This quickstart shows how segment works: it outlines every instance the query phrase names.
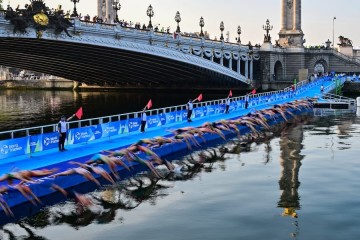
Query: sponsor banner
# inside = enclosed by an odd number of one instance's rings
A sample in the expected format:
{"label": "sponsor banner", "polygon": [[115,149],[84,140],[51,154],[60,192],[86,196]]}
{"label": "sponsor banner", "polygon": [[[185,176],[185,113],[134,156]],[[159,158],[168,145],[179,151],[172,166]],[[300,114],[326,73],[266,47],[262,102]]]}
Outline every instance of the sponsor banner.
{"label": "sponsor banner", "polygon": [[225,104],[222,104],[218,105],[218,113],[224,113],[225,111]]}
{"label": "sponsor banner", "polygon": [[1,141],[0,142],[0,159],[3,159],[20,155],[22,155],[26,154],[27,149],[28,139],[30,137],[22,137],[24,138],[19,138]]}
{"label": "sponsor banner", "polygon": [[187,110],[180,110],[175,112],[176,116],[176,122],[186,121],[187,119]]}
{"label": "sponsor banner", "polygon": [[202,107],[203,115],[203,116],[207,116],[207,108],[208,107],[204,106]]}
{"label": "sponsor banner", "polygon": [[96,140],[102,138],[103,136],[103,129],[102,124],[97,124],[99,125],[95,125],[90,127],[92,132],[92,137],[88,140],[91,141]]}
{"label": "sponsor banner", "polygon": [[56,148],[58,147],[59,139],[59,134],[58,132],[54,132],[52,133],[47,133],[42,135],[42,150],[53,149],[51,148]]}
{"label": "sponsor banner", "polygon": [[230,104],[229,111],[233,111],[237,109],[237,102],[231,102]]}
{"label": "sponsor banner", "polygon": [[119,130],[118,134],[122,134],[127,133],[129,132],[128,125],[128,120],[121,120],[119,123]]}
{"label": "sponsor banner", "polygon": [[161,122],[159,116],[157,115],[151,115],[153,116],[148,116],[147,119],[147,128],[151,128],[161,126]]}
{"label": "sponsor banner", "polygon": [[215,114],[215,111],[216,109],[214,105],[210,105],[212,106],[207,106],[207,115],[209,116]]}
{"label": "sponsor banner", "polygon": [[81,128],[71,129],[69,132],[68,144],[75,144],[87,142],[91,139],[94,139],[92,129],[91,127],[83,127]]}
{"label": "sponsor banner", "polygon": [[194,112],[195,116],[195,118],[199,118],[204,116],[203,110],[202,107],[198,107],[200,108],[195,108],[193,112]]}
{"label": "sponsor banner", "polygon": [[160,115],[159,113],[159,117],[161,124],[161,125],[165,125],[167,122],[167,113],[161,113]]}
{"label": "sponsor banner", "polygon": [[137,118],[133,119],[129,119],[128,122],[128,128],[129,132],[139,131],[141,122],[140,118]]}
{"label": "sponsor banner", "polygon": [[30,136],[28,142],[28,148],[27,153],[31,153],[38,152],[42,151],[42,135],[33,135],[35,136]]}
{"label": "sponsor banner", "polygon": [[220,112],[220,105],[214,105],[215,109],[215,114],[219,114]]}
{"label": "sponsor banner", "polygon": [[109,137],[113,136],[118,135],[118,134],[120,127],[120,122],[118,121],[114,121],[116,122],[111,122],[107,123],[107,127],[105,129],[105,133],[108,134]]}
{"label": "sponsor banner", "polygon": [[169,112],[171,113],[166,113],[166,124],[171,124],[176,122],[177,118],[176,113],[174,112]]}

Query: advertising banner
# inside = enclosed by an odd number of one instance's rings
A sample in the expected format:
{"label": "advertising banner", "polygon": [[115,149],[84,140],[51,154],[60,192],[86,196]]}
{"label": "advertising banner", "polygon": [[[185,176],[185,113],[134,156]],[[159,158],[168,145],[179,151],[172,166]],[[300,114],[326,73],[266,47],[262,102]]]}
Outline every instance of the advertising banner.
{"label": "advertising banner", "polygon": [[202,107],[203,115],[203,116],[207,116],[208,115],[207,111],[207,107],[205,106]]}
{"label": "advertising banner", "polygon": [[58,132],[54,132],[52,133],[47,133],[42,135],[42,150],[53,149],[51,148],[56,148],[58,147],[59,139],[59,134]]}
{"label": "advertising banner", "polygon": [[215,114],[215,110],[216,110],[214,105],[209,105],[211,106],[207,106],[207,114],[208,116],[213,115]]}
{"label": "advertising banner", "polygon": [[167,122],[167,113],[161,113],[160,115],[159,113],[159,117],[161,125],[165,125]]}
{"label": "advertising banner", "polygon": [[169,112],[171,113],[166,113],[166,124],[171,124],[176,122],[177,117],[175,112]]}
{"label": "advertising banner", "polygon": [[26,154],[28,141],[28,137],[22,137],[24,138],[19,138],[1,141],[0,142],[0,159],[3,159],[20,155],[22,155]]}
{"label": "advertising banner", "polygon": [[119,123],[119,130],[118,134],[122,134],[129,133],[128,122],[128,120],[121,120]]}
{"label": "advertising banner", "polygon": [[120,122],[118,121],[114,121],[116,122],[111,122],[107,123],[107,125],[104,131],[105,131],[105,132],[109,137],[113,136],[118,135],[118,134],[120,127]]}
{"label": "advertising banner", "polygon": [[128,122],[128,128],[129,132],[132,132],[139,131],[141,122],[140,118],[135,118],[137,119],[129,119]]}
{"label": "advertising banner", "polygon": [[27,153],[32,153],[42,151],[42,135],[33,135],[35,136],[30,136],[28,139],[28,148]]}
{"label": "advertising banner", "polygon": [[103,137],[103,128],[102,124],[98,124],[90,127],[92,132],[92,138],[88,140],[91,141],[99,139]]}
{"label": "advertising banner", "polygon": [[68,144],[75,144],[87,142],[91,139],[93,139],[93,135],[92,128],[90,127],[84,127],[80,128],[72,129],[69,131]]}
{"label": "advertising banner", "polygon": [[195,108],[193,112],[195,113],[195,118],[199,118],[204,116],[203,109],[202,107],[198,107],[200,108]]}
{"label": "advertising banner", "polygon": [[161,122],[159,116],[157,115],[151,115],[153,116],[148,116],[147,119],[147,127],[150,128],[161,126]]}

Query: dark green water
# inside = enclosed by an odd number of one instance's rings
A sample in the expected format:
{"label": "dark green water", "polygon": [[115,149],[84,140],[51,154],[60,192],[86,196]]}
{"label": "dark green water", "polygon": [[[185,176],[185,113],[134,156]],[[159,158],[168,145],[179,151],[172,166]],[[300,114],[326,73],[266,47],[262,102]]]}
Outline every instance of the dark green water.
{"label": "dark green water", "polygon": [[[5,225],[0,232],[0,239],[10,239],[9,234],[13,234],[13,239],[172,239],[277,239],[359,239],[360,235],[360,159],[360,120],[353,115],[340,114],[336,116],[308,119],[305,123],[282,129],[274,137],[261,142],[252,144],[249,149],[242,149],[234,142],[229,142],[215,148],[225,147],[234,153],[226,153],[223,159],[219,159],[202,167],[193,167],[181,175],[158,181],[144,176],[115,188],[107,188],[88,194],[93,198],[96,205],[93,210],[80,213],[74,202],[70,201],[47,208],[39,214],[15,224]],[[198,152],[191,154],[196,160]]]}

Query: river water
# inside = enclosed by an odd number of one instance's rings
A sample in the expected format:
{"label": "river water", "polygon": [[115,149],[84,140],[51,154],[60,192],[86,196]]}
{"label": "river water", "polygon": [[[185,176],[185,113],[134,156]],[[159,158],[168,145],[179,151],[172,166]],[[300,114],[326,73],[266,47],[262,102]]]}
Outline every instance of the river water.
{"label": "river water", "polygon": [[[326,117],[310,117],[295,124],[283,126],[272,137],[246,147],[240,146],[235,140],[213,147],[204,153],[215,160],[200,167],[189,165],[183,173],[159,181],[145,175],[122,183],[116,187],[106,187],[89,194],[97,205],[90,211],[80,211],[73,201],[69,200],[47,208],[34,216],[16,223],[4,225],[0,231],[0,239],[154,239],[158,240],[167,239],[274,239],[278,240],[285,239],[359,239],[360,235],[360,163],[359,159],[360,151],[360,119],[353,114],[338,114]],[[182,156],[178,159],[186,163],[192,157],[196,159],[200,150],[187,156]],[[228,149],[223,158],[212,156],[214,148],[219,156],[219,149]],[[56,113],[63,108],[59,105],[54,104]],[[98,95],[98,99],[107,97]]]}

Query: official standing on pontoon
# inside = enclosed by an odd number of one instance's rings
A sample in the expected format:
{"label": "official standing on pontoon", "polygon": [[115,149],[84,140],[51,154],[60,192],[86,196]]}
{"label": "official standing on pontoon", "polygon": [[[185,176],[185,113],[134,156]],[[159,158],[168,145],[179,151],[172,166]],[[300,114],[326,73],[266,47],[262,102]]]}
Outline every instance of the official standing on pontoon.
{"label": "official standing on pontoon", "polygon": [[58,124],[59,140],[59,151],[66,151],[66,149],[64,147],[65,142],[66,138],[66,136],[68,128],[67,122],[71,120],[75,115],[74,113],[72,116],[67,119],[66,118],[63,114]]}
{"label": "official standing on pontoon", "polygon": [[231,101],[230,97],[229,95],[225,101],[226,106],[225,109],[225,113],[228,114],[229,113],[229,109]]}
{"label": "official standing on pontoon", "polygon": [[146,107],[145,107],[142,112],[141,115],[141,132],[143,133],[145,132],[145,128],[147,120],[147,115],[145,111],[146,109]]}

